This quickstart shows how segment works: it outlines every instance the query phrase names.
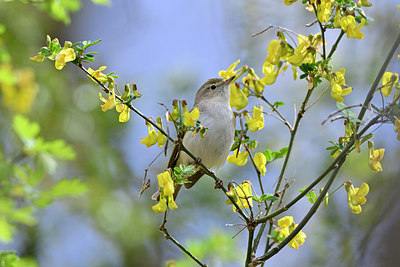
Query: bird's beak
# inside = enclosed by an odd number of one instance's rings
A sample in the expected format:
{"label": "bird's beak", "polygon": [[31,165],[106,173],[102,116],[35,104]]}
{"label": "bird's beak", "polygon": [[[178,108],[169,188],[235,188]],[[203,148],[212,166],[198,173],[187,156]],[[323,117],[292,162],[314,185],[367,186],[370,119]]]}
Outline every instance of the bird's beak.
{"label": "bird's beak", "polygon": [[233,81],[236,76],[235,75],[231,77],[223,82],[224,85],[228,85],[229,84]]}

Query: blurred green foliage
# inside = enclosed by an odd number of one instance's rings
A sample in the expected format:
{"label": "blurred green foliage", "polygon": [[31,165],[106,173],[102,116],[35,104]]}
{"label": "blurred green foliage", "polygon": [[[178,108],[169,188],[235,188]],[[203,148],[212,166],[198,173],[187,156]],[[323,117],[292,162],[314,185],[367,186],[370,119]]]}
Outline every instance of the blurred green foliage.
{"label": "blurred green foliage", "polygon": [[[66,24],[68,24],[71,22],[70,13],[75,12],[81,9],[82,4],[82,0],[18,0],[21,2],[26,4],[30,4],[37,7],[39,9],[44,11],[55,20],[60,21]],[[91,0],[92,2],[98,4],[107,5],[111,4],[109,0]]]}

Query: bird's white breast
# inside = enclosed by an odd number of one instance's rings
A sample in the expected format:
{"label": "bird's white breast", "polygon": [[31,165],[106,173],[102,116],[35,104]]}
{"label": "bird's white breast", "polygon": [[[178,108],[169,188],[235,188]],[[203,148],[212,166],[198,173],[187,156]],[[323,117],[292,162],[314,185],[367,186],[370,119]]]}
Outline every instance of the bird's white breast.
{"label": "bird's white breast", "polygon": [[[224,164],[233,142],[235,125],[234,124],[234,117],[229,105],[226,101],[221,101],[218,97],[207,103],[207,108],[199,106],[200,115],[199,120],[201,124],[209,129],[205,134],[205,138],[201,138],[199,134],[192,136],[192,132],[187,132],[183,140],[183,145],[198,158],[200,158],[202,163],[209,168],[214,168],[219,167]],[[178,162],[186,165],[191,163],[194,161],[185,153],[181,152]]]}

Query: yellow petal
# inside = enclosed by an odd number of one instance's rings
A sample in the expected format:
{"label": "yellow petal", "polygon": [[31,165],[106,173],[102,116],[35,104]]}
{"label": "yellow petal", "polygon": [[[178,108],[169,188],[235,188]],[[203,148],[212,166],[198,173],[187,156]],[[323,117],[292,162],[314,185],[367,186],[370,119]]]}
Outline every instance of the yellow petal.
{"label": "yellow petal", "polygon": [[247,97],[241,89],[240,91],[240,87],[235,84],[232,84],[230,87],[230,106],[233,107],[231,108],[236,107],[236,110],[240,110],[246,107],[248,103],[248,99]]}
{"label": "yellow petal", "polygon": [[172,196],[174,192],[174,184],[172,180],[171,175],[169,171],[165,171],[165,172],[158,174],[157,177],[158,183],[160,188],[163,188],[163,192],[165,196]]}
{"label": "yellow petal", "polygon": [[236,158],[237,150],[237,148],[233,153],[232,155],[228,156],[227,161],[230,163],[232,163],[238,166],[242,166],[246,164],[247,162],[248,153],[247,151],[243,151],[238,154]]}
{"label": "yellow petal", "polygon": [[159,203],[155,205],[152,206],[152,210],[157,213],[164,213],[167,209],[166,199],[165,198],[161,198],[163,199],[160,199]]}
{"label": "yellow petal", "polygon": [[171,196],[169,197],[168,198],[168,205],[171,210],[174,210],[178,208],[178,207],[174,200],[172,196]]}
{"label": "yellow petal", "polygon": [[156,143],[158,139],[157,135],[154,129],[152,129],[152,126],[148,126],[149,135],[146,137],[140,140],[140,142],[148,147],[152,146],[152,145],[156,144]]}
{"label": "yellow petal", "polygon": [[260,153],[256,153],[254,157],[254,162],[257,167],[262,175],[263,177],[265,174],[266,170],[266,166],[265,166],[267,162],[266,156],[262,153],[258,152]]}
{"label": "yellow petal", "polygon": [[199,110],[197,108],[193,108],[193,110],[189,113],[187,110],[187,106],[186,109],[183,114],[183,124],[188,127],[192,127],[195,126],[195,119],[196,121],[199,117]]}
{"label": "yellow petal", "polygon": [[130,110],[125,104],[124,107],[122,111],[119,116],[119,122],[125,122],[129,121],[130,117]]}
{"label": "yellow petal", "polygon": [[278,226],[282,228],[285,227],[289,227],[294,224],[293,217],[291,216],[286,216],[278,220]]}

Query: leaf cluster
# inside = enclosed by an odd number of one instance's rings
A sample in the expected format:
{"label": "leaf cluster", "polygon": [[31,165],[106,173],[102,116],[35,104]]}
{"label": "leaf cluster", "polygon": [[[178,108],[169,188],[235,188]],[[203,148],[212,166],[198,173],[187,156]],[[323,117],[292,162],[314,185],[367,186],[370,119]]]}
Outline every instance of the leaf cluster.
{"label": "leaf cluster", "polygon": [[71,147],[66,144],[64,140],[46,141],[39,135],[40,131],[40,125],[30,121],[22,115],[16,115],[13,120],[12,128],[19,139],[21,140],[22,146],[18,155],[11,159],[6,158],[4,154],[0,153],[0,240],[4,242],[11,242],[17,229],[17,224],[30,225],[36,224],[34,213],[37,208],[45,208],[57,198],[80,195],[87,191],[87,186],[81,182],[76,178],[65,178],[53,183],[51,179],[57,165],[57,160],[71,160],[75,158],[75,153]]}

